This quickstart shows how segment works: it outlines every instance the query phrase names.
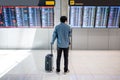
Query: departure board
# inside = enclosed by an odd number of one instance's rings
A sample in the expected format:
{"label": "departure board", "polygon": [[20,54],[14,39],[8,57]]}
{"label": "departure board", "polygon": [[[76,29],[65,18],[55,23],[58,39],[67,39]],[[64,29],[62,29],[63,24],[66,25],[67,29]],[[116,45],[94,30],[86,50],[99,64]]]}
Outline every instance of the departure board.
{"label": "departure board", "polygon": [[42,7],[41,14],[41,19],[43,21],[41,21],[43,29],[45,27],[53,27],[54,19],[54,14],[53,7]]}
{"label": "departure board", "polygon": [[75,27],[80,28],[120,28],[120,6],[70,6],[69,19],[69,23],[72,28],[77,28]]}
{"label": "departure board", "polygon": [[108,24],[108,28],[119,28],[120,26],[120,6],[111,6],[110,9],[109,17]]}
{"label": "departure board", "polygon": [[14,28],[12,27],[17,28],[43,28],[47,27],[45,28],[50,28],[54,26],[54,6],[0,6],[0,28]]}
{"label": "departure board", "polygon": [[83,7],[81,6],[71,6],[70,13],[70,26],[73,27],[81,27],[82,25],[82,15]]}
{"label": "departure board", "polygon": [[107,27],[107,23],[108,15],[109,9],[108,11],[109,7],[107,6],[98,6],[97,9],[96,16],[95,27],[98,28],[106,28]]}
{"label": "departure board", "polygon": [[86,6],[84,7],[83,18],[83,23],[82,27],[85,28],[93,28],[94,27],[95,13],[95,8],[97,7],[93,6]]}

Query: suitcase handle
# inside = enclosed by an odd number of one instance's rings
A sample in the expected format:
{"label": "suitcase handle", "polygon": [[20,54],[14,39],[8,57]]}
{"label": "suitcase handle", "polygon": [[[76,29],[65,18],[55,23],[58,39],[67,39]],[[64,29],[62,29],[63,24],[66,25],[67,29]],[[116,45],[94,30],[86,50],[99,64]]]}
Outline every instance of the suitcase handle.
{"label": "suitcase handle", "polygon": [[53,45],[51,43],[51,54],[53,54]]}

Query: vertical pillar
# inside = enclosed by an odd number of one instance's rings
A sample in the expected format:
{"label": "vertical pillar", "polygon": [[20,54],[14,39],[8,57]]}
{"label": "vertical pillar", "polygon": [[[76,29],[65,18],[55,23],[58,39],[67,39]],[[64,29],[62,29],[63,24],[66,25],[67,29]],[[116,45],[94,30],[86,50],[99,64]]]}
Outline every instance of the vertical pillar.
{"label": "vertical pillar", "polygon": [[61,2],[61,16],[67,16],[68,18],[68,0],[60,0]]}
{"label": "vertical pillar", "polygon": [[56,0],[54,10],[54,24],[55,26],[59,24],[60,20],[59,19],[61,15],[61,7],[60,3],[61,5],[61,0]]}

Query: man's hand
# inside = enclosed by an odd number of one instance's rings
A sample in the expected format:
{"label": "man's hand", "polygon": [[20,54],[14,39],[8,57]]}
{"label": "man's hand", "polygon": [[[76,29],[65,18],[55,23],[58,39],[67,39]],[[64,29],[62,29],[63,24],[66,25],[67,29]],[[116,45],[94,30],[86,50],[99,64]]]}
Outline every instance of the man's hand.
{"label": "man's hand", "polygon": [[52,45],[55,43],[51,42],[51,46]]}

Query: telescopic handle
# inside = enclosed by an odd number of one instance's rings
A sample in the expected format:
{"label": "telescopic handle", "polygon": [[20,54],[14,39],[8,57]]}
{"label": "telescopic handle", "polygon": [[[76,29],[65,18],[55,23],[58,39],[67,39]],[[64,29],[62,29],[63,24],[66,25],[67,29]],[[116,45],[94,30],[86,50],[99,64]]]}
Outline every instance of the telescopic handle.
{"label": "telescopic handle", "polygon": [[53,54],[53,45],[51,43],[51,54]]}

